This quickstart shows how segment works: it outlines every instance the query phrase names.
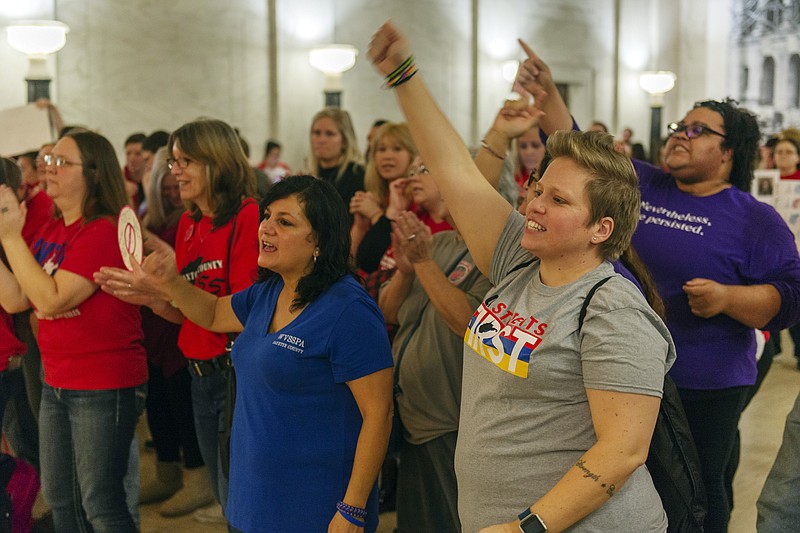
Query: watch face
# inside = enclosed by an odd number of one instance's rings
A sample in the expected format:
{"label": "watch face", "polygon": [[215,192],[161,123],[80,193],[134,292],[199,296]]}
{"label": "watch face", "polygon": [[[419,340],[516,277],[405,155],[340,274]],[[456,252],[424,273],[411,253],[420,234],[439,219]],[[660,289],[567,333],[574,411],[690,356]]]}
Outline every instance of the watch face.
{"label": "watch face", "polygon": [[524,533],[541,533],[547,531],[547,529],[545,525],[539,516],[535,514],[529,514],[522,519],[520,523],[520,530]]}

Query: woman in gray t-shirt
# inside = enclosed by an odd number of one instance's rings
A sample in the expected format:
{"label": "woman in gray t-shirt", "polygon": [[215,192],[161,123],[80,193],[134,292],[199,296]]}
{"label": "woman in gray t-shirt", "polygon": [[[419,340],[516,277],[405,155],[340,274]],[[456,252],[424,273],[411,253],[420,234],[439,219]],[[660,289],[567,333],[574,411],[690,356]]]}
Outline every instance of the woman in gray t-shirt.
{"label": "woman in gray t-shirt", "polygon": [[[461,418],[456,454],[460,519],[465,532],[558,531],[665,531],[668,521],[644,463],[657,416],[664,377],[676,354],[667,328],[633,284],[615,273],[611,263],[627,251],[638,220],[640,200],[636,175],[628,158],[614,151],[610,135],[597,133],[556,132],[546,146],[553,160],[541,179],[531,187],[525,216],[516,213],[482,176],[459,137],[431,97],[417,72],[406,39],[388,22],[374,36],[368,54],[395,91],[417,145],[450,208],[478,268],[496,285],[477,309],[466,333]],[[509,139],[501,128],[486,135],[478,159],[502,159]],[[499,123],[527,119],[539,112],[524,101],[505,105]],[[611,278],[595,293],[581,328],[578,314],[590,289],[605,278]],[[549,76],[545,68],[535,74]]]}

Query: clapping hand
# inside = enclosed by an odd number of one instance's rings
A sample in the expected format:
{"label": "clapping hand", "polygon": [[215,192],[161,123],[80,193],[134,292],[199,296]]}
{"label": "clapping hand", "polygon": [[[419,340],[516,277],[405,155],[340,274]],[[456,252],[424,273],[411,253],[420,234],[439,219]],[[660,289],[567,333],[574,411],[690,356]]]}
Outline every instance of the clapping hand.
{"label": "clapping hand", "polygon": [[373,223],[383,214],[383,210],[380,204],[371,192],[357,191],[351,199],[349,208],[349,212],[354,215],[360,215]]}
{"label": "clapping hand", "polygon": [[386,211],[386,215],[389,219],[393,220],[403,211],[409,208],[411,201],[410,195],[406,192],[409,182],[409,178],[399,178],[392,181],[389,185],[389,195],[388,206]]}
{"label": "clapping hand", "polygon": [[94,274],[94,280],[102,290],[126,302],[135,304],[152,306],[161,301],[169,301],[167,286],[179,278],[176,266],[175,253],[169,245],[158,239],[148,239],[148,245],[153,251],[146,257],[141,265],[131,256],[133,270],[129,271],[125,269],[110,267],[103,267]]}
{"label": "clapping hand", "polygon": [[24,202],[20,202],[12,189],[5,185],[0,185],[0,240],[15,235],[21,235],[22,229],[25,223],[26,209]]}
{"label": "clapping hand", "polygon": [[411,265],[431,259],[432,235],[429,227],[420,221],[416,215],[412,212],[404,211],[397,216],[393,222],[393,246],[395,251],[396,261],[398,253],[403,256]]}

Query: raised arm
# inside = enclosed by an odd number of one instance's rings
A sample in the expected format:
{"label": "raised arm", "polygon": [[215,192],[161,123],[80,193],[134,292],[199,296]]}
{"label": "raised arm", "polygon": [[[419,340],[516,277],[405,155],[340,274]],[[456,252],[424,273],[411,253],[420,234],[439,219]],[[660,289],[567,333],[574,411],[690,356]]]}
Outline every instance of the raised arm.
{"label": "raised arm", "polygon": [[[481,143],[481,147],[475,159],[475,164],[486,179],[496,190],[499,186],[499,181],[505,158],[512,140],[522,135],[535,126],[542,114],[534,105],[530,105],[527,92],[523,97],[517,100],[507,100],[499,111],[492,126],[485,135]],[[537,104],[541,103],[545,98],[537,99]]]}
{"label": "raised arm", "polygon": [[[539,122],[539,126],[545,134],[549,135],[558,130],[571,130],[573,125],[572,117],[554,82],[550,69],[547,65],[525,42],[520,39],[519,43],[528,58],[521,64],[518,74],[517,81],[524,89],[532,94],[540,103],[536,106],[544,112]],[[542,98],[542,94],[547,96]]]}
{"label": "raised arm", "polygon": [[[395,87],[395,92],[422,158],[434,177],[441,192],[480,270],[488,274],[494,248],[512,208],[484,178],[475,165],[464,143],[435,102],[424,83],[421,75],[418,73]],[[405,37],[388,21],[378,29],[370,44],[369,55],[378,70],[387,76],[397,70],[412,55]]]}

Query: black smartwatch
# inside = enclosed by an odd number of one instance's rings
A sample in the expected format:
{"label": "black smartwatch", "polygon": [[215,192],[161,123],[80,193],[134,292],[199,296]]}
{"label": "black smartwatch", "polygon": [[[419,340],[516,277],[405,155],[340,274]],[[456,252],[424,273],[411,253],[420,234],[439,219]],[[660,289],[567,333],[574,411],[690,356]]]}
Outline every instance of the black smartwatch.
{"label": "black smartwatch", "polygon": [[522,533],[541,533],[547,531],[547,528],[542,519],[537,515],[531,512],[530,507],[518,515],[520,521],[519,528]]}

